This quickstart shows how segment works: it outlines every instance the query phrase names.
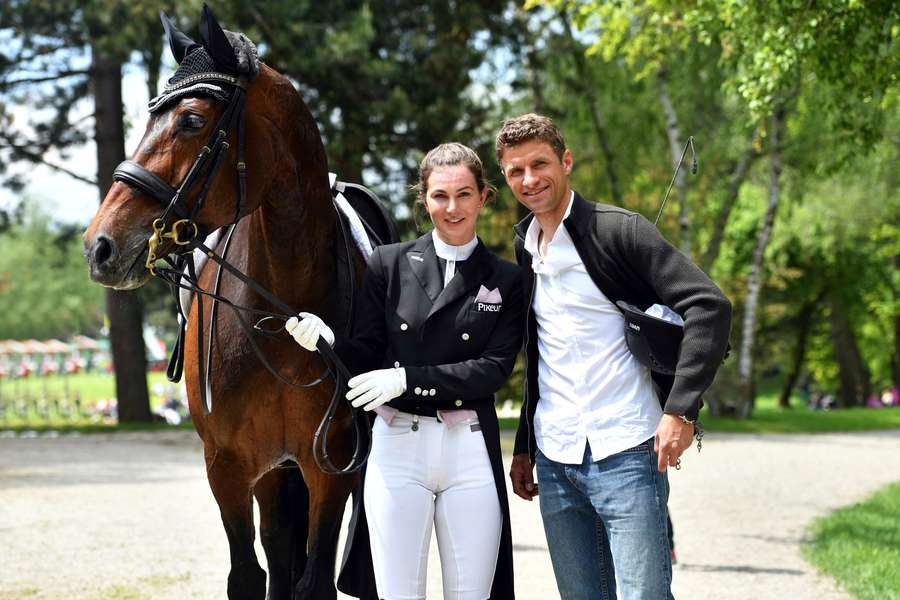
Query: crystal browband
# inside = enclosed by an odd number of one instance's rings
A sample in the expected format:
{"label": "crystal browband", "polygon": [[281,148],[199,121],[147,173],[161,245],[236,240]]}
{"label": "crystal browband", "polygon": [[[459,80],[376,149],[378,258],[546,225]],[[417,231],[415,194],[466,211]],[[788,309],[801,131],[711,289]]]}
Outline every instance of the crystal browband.
{"label": "crystal browband", "polygon": [[164,87],[163,94],[167,94],[199,82],[219,81],[244,88],[246,84],[242,84],[239,78],[216,72],[205,72],[191,75],[181,80],[174,84],[168,84]]}

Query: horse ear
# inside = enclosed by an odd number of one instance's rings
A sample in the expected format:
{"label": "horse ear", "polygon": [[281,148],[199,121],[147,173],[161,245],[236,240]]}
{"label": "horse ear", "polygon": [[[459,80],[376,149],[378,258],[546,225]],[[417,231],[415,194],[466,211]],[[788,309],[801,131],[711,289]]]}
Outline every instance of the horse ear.
{"label": "horse ear", "polygon": [[180,64],[185,56],[195,49],[201,47],[200,45],[178,29],[170,18],[162,11],[160,11],[160,18],[162,22],[169,45],[176,62]]}
{"label": "horse ear", "polygon": [[233,48],[208,6],[204,2],[200,24],[200,32],[203,43],[218,68],[229,74],[237,74],[238,65]]}

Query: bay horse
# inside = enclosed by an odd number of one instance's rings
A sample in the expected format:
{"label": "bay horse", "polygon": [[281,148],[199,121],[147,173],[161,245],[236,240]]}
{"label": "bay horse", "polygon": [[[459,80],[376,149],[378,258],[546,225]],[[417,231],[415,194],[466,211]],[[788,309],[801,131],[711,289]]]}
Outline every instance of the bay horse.
{"label": "bay horse", "polygon": [[[153,108],[144,135],[130,161],[125,161],[85,233],[84,243],[92,280],[117,289],[134,289],[148,282],[152,272],[147,253],[166,254],[180,238],[196,236],[236,221],[226,260],[295,311],[307,311],[337,320],[340,302],[335,302],[337,223],[324,148],[313,116],[289,80],[263,63],[253,81],[226,75],[236,67],[232,45],[206,6],[200,24],[202,42],[195,42],[162,16],[169,43],[180,69],[188,63],[208,76],[186,73],[162,107]],[[280,377],[297,384],[321,377],[323,366],[316,354],[303,351],[285,334],[250,340],[234,311],[211,312],[212,302],[192,302],[184,340],[194,340],[207,324],[210,369],[205,382],[200,372],[204,344],[184,344],[184,368],[191,418],[202,441],[209,485],[219,506],[231,553],[227,589],[229,600],[335,599],[334,570],[337,540],[345,503],[357,480],[357,474],[326,475],[318,468],[312,454],[314,433],[335,389],[330,380],[304,390],[285,385],[261,364],[264,359]],[[240,305],[270,312],[274,306],[231,272],[223,273],[217,293]],[[341,405],[330,437],[337,461],[346,462],[351,451],[349,410]],[[151,250],[147,239],[163,230],[169,211],[160,219],[160,207],[172,194],[179,200],[173,214],[191,216]],[[253,546],[255,530],[252,508],[254,495],[260,508],[259,530],[268,565],[268,587]],[[207,182],[175,192],[183,183],[196,176],[204,154]],[[214,289],[215,268],[204,268],[197,282],[201,289]],[[350,262],[358,274],[365,264],[357,250]],[[234,117],[233,97],[245,95]],[[226,120],[226,126],[218,140],[215,133]],[[280,468],[292,462],[300,468]]]}

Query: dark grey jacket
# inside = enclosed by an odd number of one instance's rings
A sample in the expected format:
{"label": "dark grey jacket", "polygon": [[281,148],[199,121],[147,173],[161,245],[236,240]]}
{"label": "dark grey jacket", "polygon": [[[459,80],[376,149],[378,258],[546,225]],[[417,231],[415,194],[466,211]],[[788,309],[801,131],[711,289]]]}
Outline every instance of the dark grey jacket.
{"label": "dark grey jacket", "polygon": [[[665,412],[696,418],[702,405],[701,396],[711,384],[725,355],[731,323],[731,304],[709,277],[661,236],[656,227],[641,215],[613,206],[590,203],[575,192],[571,213],[563,222],[592,281],[611,302],[622,300],[644,309],[655,303],[669,306],[684,319],[684,335],[674,378],[653,373]],[[525,314],[525,396],[515,443],[515,453],[529,453],[533,462],[535,451],[533,417],[539,400],[537,326],[531,303],[534,287],[534,274],[531,267],[531,257],[524,246],[526,232],[534,216],[530,215],[515,226],[515,247],[518,263],[523,269],[523,287],[529,299]]]}

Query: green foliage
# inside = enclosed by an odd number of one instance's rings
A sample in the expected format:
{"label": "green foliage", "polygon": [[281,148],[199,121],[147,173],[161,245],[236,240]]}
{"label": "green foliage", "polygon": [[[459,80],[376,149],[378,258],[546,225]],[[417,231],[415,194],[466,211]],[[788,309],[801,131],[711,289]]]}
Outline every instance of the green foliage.
{"label": "green foliage", "polygon": [[492,105],[492,81],[481,77],[475,93],[475,71],[486,67],[489,51],[509,33],[510,25],[504,15],[509,3],[503,0],[458,2],[393,0],[370,1],[344,0],[333,2],[267,2],[248,10],[245,2],[224,2],[218,7],[220,20],[230,28],[242,30],[259,43],[263,60],[294,80],[318,122],[326,144],[331,169],[349,181],[363,181],[377,188],[393,204],[410,206],[405,187],[423,153],[440,143],[457,139],[486,152],[491,141],[478,135]]}
{"label": "green foliage", "polygon": [[68,338],[77,333],[95,334],[101,326],[104,312],[103,289],[88,280],[83,254],[80,227],[50,224],[48,216],[33,209],[22,224],[13,226],[0,235],[0,305],[4,306],[0,314],[0,339]]}
{"label": "green foliage", "polygon": [[895,483],[883,489],[864,501],[842,509],[816,521],[811,528],[814,540],[805,550],[806,557],[823,571],[836,578],[847,591],[860,600],[884,600],[900,598],[900,571],[896,567],[900,560],[900,483]]}
{"label": "green foliage", "polygon": [[877,118],[885,89],[896,84],[900,57],[900,5],[890,0],[863,2],[859,0],[832,0],[813,4],[800,0],[781,0],[765,2],[722,2],[707,0],[674,3],[669,0],[647,0],[635,2],[607,2],[603,0],[529,0],[525,6],[545,4],[572,10],[580,27],[597,34],[591,50],[605,60],[622,59],[633,68],[638,78],[654,73],[669,60],[672,53],[697,44],[721,47],[721,64],[728,74],[725,87],[741,96],[756,123],[770,114],[775,103],[789,95],[806,79],[818,80],[834,88],[831,107],[836,114],[842,115],[841,124],[870,145],[878,136]]}

